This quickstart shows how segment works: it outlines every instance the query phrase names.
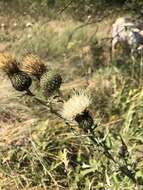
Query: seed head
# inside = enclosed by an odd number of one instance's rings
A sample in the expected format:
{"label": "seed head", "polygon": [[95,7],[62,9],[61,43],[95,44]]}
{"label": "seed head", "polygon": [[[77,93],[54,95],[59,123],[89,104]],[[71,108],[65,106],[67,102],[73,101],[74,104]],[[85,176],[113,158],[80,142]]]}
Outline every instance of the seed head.
{"label": "seed head", "polygon": [[62,82],[62,78],[60,74],[52,72],[47,72],[43,74],[40,80],[40,85],[44,96],[50,96],[54,95],[54,93],[58,91],[60,87]]}
{"label": "seed head", "polygon": [[46,70],[46,67],[42,61],[37,55],[29,54],[23,59],[21,66],[23,71],[38,78],[39,79]]}
{"label": "seed head", "polygon": [[18,71],[19,70],[18,68],[18,64],[14,55],[10,53],[6,52],[2,53],[0,53],[0,69],[5,72],[5,73],[9,75],[13,74],[13,73]]}
{"label": "seed head", "polygon": [[83,115],[83,114],[88,108],[91,103],[91,98],[87,95],[86,95],[84,91],[80,91],[82,92],[76,93],[68,100],[68,101],[64,103],[62,112],[62,116],[66,119],[70,121],[72,121],[76,119],[78,115],[79,116]]}

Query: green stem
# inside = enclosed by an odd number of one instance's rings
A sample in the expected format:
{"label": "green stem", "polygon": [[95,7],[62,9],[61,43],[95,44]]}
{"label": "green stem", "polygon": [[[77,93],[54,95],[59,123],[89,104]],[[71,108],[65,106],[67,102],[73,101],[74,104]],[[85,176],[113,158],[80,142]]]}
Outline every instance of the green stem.
{"label": "green stem", "polygon": [[[103,148],[103,152],[106,157],[111,160],[117,165],[119,169],[122,173],[123,174],[127,176],[129,178],[135,183],[136,183],[136,181],[135,177],[133,173],[130,169],[129,170],[127,165],[121,165],[117,162],[109,151],[109,149],[106,144],[105,141],[101,142],[98,142],[95,138],[95,134],[93,130],[92,129],[90,130],[91,136],[88,136],[89,138],[94,144]],[[87,133],[87,132],[84,128],[84,132]]]}

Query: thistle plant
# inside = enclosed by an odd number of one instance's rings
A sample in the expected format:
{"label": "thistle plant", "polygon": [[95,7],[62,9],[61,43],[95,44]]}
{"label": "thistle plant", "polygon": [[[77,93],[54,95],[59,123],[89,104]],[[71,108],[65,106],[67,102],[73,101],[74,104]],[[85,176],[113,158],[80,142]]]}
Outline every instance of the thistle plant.
{"label": "thistle plant", "polygon": [[92,115],[89,110],[89,107],[92,102],[90,97],[83,91],[74,94],[68,101],[64,103],[62,112],[61,113],[62,117],[71,122],[77,123],[79,127],[87,136],[95,146],[96,149],[99,148],[98,150],[102,152],[107,158],[113,162],[120,172],[122,174],[126,176],[131,179],[134,183],[137,183],[135,176],[135,172],[134,169],[130,169],[132,164],[129,162],[128,158],[129,156],[128,149],[125,143],[120,135],[119,135],[121,142],[121,146],[119,152],[119,159],[115,158],[114,157],[110,147],[108,147],[104,133],[99,128],[98,130],[98,126],[94,121]]}
{"label": "thistle plant", "polygon": [[54,95],[57,91],[58,92],[62,82],[62,78],[61,75],[55,72],[54,72],[48,71],[50,72],[45,72],[42,76],[40,80],[40,85],[42,92],[45,97],[49,97]]}
{"label": "thistle plant", "polygon": [[64,119],[65,117],[68,121],[73,122],[73,121],[78,123],[79,127],[85,129],[85,130],[90,128],[93,124],[93,119],[90,112],[88,110],[89,105],[90,107],[91,102],[91,98],[87,95],[83,92],[85,91],[80,91],[79,93],[75,93],[68,101],[64,103],[62,113],[61,113]]}
{"label": "thistle plant", "polygon": [[19,71],[17,72],[16,72],[11,75],[9,75],[9,77],[14,88],[18,91],[27,91],[31,85],[32,81],[30,77],[25,73],[23,71]]}
{"label": "thistle plant", "polygon": [[[117,135],[120,138],[121,146],[117,156],[115,157],[113,150],[109,147],[104,133],[96,123],[90,111],[90,105],[92,104],[92,100],[90,96],[84,91],[80,91],[74,93],[68,100],[63,103],[63,107],[62,111],[56,110],[53,103],[51,98],[48,102],[46,102],[36,97],[36,95],[30,92],[25,95],[29,95],[36,100],[50,112],[55,115],[66,123],[70,126],[71,122],[75,124],[79,127],[80,131],[84,133],[90,140],[94,146],[96,150],[102,153],[108,160],[112,162],[119,172],[124,176],[126,176],[132,180],[135,184],[138,183],[135,174],[135,167],[133,167],[129,157],[130,157],[129,153],[128,148],[121,135]],[[28,74],[20,70],[17,63],[16,59],[13,55],[6,53],[0,53],[0,67],[8,76],[14,88],[19,91],[28,91],[32,81]],[[40,78],[40,87],[45,97],[50,97],[59,91],[62,81],[61,75],[55,72],[48,71],[43,73],[43,71],[38,68],[39,73],[34,73],[34,67],[30,67],[33,68],[33,72],[28,73],[36,76]]]}
{"label": "thistle plant", "polygon": [[[49,110],[47,111],[49,111],[54,114],[61,118],[62,118],[60,114],[52,108],[52,104],[51,99],[48,103],[36,97],[36,95],[29,90],[29,86],[30,87],[32,83],[32,79],[30,77],[27,73],[32,74],[38,77],[39,77],[43,74],[40,81],[42,91],[45,96],[51,96],[57,91],[58,91],[62,82],[62,78],[59,74],[51,72],[45,72],[45,74],[42,73],[46,70],[46,69],[45,65],[41,62],[40,61],[38,57],[33,55],[28,56],[25,61],[27,61],[27,68],[26,66],[25,69],[26,72],[25,72],[19,69],[19,64],[16,59],[16,58],[13,54],[9,53],[0,53],[0,70],[1,70],[7,75],[11,82],[15,90],[20,91],[25,91],[27,92],[25,95],[31,96],[43,106]],[[38,67],[35,66],[38,65]],[[32,61],[33,59],[33,63]],[[28,66],[29,64],[29,68]]]}
{"label": "thistle plant", "polygon": [[15,56],[9,53],[0,53],[0,68],[9,78],[11,82],[13,87],[18,91],[28,91],[29,93],[29,88],[31,85],[32,81],[28,74],[27,74],[19,69],[17,60],[16,60]]}
{"label": "thistle plant", "polygon": [[42,92],[45,97],[49,97],[53,95],[57,92],[58,92],[62,82],[62,78],[60,74],[56,73],[57,72],[48,71],[45,65],[41,59],[36,55],[30,54],[29,54],[25,56],[21,64],[22,71],[23,71],[28,74],[35,77],[40,81],[40,85]]}
{"label": "thistle plant", "polygon": [[46,70],[46,67],[42,60],[37,55],[31,54],[27,54],[29,55],[26,55],[23,59],[21,63],[21,67],[23,71],[30,75],[35,76],[39,81],[40,79],[40,78]]}
{"label": "thistle plant", "polygon": [[18,64],[14,55],[10,53],[6,52],[2,53],[1,51],[0,56],[0,69],[8,75],[11,75],[16,72],[19,71],[18,66]]}

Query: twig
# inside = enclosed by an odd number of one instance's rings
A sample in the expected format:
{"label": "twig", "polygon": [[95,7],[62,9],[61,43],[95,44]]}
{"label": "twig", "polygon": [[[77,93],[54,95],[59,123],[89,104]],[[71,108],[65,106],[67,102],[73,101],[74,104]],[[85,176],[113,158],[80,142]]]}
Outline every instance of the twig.
{"label": "twig", "polygon": [[62,13],[72,4],[73,0],[69,1],[58,13],[59,16],[61,13]]}

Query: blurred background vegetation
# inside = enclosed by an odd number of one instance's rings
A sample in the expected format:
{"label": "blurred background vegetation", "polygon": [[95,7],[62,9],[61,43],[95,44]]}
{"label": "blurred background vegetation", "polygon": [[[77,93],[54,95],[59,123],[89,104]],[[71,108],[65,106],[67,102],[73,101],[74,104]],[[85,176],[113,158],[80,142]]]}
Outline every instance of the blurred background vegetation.
{"label": "blurred background vegetation", "polygon": [[1,9],[9,10],[9,8],[11,12],[12,9],[22,13],[26,12],[27,13],[37,15],[40,13],[40,15],[45,15],[50,16],[48,15],[55,17],[55,15],[50,13],[56,11],[62,12],[63,11],[66,13],[70,14],[75,19],[84,21],[85,17],[88,15],[94,15],[92,16],[99,14],[105,15],[110,13],[116,10],[121,11],[131,11],[137,14],[141,15],[143,14],[142,10],[143,2],[139,0],[119,0],[121,1],[113,0],[78,0],[80,1],[74,0],[33,0],[35,1],[29,0],[22,1],[18,0],[3,0],[0,2],[1,6]]}

